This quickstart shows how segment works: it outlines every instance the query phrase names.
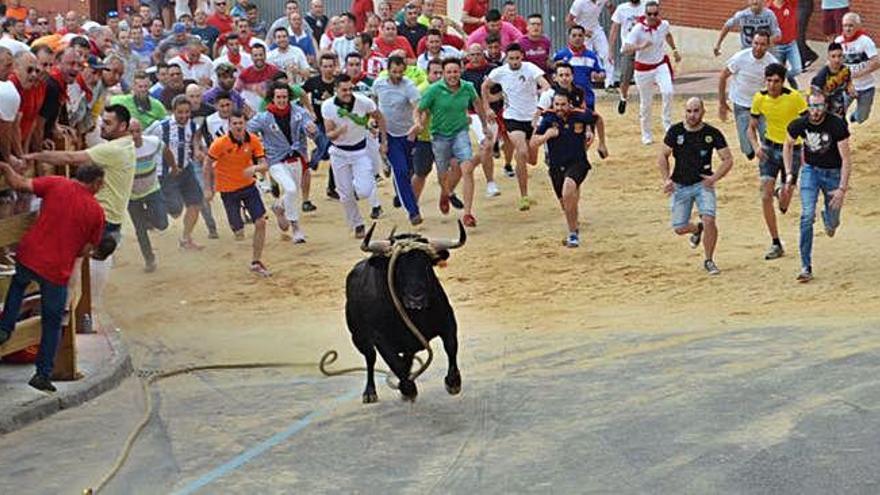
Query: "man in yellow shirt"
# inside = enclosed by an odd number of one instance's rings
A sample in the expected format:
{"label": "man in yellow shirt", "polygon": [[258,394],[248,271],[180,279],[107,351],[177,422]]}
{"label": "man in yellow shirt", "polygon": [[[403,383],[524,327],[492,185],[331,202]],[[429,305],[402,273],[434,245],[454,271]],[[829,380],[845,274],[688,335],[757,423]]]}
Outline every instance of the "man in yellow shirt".
{"label": "man in yellow shirt", "polygon": [[[792,197],[791,188],[776,189],[776,176],[781,176],[784,184],[795,185],[801,161],[801,146],[799,142],[794,147],[793,160],[791,173],[786,175],[783,163],[783,145],[786,139],[788,125],[807,110],[807,104],[803,96],[797,91],[783,86],[786,79],[786,68],[780,64],[775,63],[767,66],[765,72],[766,89],[755,93],[752,103],[748,137],[759,161],[763,214],[772,242],[769,250],[765,255],[766,260],[778,259],[784,255],[784,250],[780,240],[773,201],[774,196],[778,196],[780,213],[786,213]],[[766,124],[766,130],[759,140],[758,132],[759,123],[762,117]]]}

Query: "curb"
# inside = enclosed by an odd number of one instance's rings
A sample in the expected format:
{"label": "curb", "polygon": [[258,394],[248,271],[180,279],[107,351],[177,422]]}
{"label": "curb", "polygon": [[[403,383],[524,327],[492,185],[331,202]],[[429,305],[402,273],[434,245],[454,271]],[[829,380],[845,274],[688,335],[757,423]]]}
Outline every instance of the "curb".
{"label": "curb", "polygon": [[42,397],[30,402],[6,408],[0,415],[0,434],[5,434],[21,428],[31,423],[51,415],[59,411],[77,406],[115,387],[133,372],[133,368],[129,352],[121,337],[121,333],[114,329],[104,335],[107,339],[111,348],[112,355],[109,362],[91,374],[84,377],[66,390]]}

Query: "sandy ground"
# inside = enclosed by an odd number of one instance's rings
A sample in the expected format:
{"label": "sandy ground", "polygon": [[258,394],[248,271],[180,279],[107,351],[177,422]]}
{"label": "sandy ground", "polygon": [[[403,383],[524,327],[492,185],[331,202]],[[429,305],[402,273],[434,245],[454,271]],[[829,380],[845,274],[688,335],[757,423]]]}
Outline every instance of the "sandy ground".
{"label": "sandy ground", "polygon": [[[735,168],[719,185],[718,214],[720,238],[716,259],[724,274],[710,279],[702,270],[702,248],[693,250],[669,229],[668,199],[660,191],[655,161],[659,146],[638,145],[636,104],[621,118],[605,100],[598,107],[606,118],[611,156],[602,162],[592,153],[593,168],[581,191],[582,248],[572,250],[561,247],[565,226],[542,164],[531,169],[531,193],[539,203],[528,212],[515,209],[516,183],[497,173],[503,196],[485,199],[483,177],[478,175],[477,229],[471,229],[467,247],[457,251],[440,275],[458,313],[463,334],[501,328],[508,332],[602,332],[622,330],[658,331],[765,325],[818,324],[845,327],[880,313],[880,294],[874,285],[880,274],[875,258],[878,233],[880,178],[874,158],[880,147],[880,125],[873,123],[853,129],[854,171],[838,236],[829,240],[818,227],[814,247],[815,281],[805,286],[794,282],[797,271],[798,202],[779,220],[787,257],[769,262],[762,259],[769,240],[761,215],[756,167],[735,150]],[[209,247],[200,253],[179,252],[175,247],[180,224],[155,237],[160,269],[145,275],[132,233],[120,251],[106,298],[116,324],[137,342],[167,345],[166,351],[209,349],[217,357],[312,359],[328,343],[347,346],[343,315],[345,273],[363,256],[345,225],[340,205],[323,198],[324,165],[312,183],[318,211],[303,217],[309,243],[297,246],[283,241],[272,223],[264,259],[275,275],[266,281],[247,273],[251,242],[234,242],[227,228],[221,229],[221,240],[207,240],[203,224],[197,227],[197,240]],[[426,221],[420,231],[433,236],[455,236],[454,215],[443,217],[436,208],[437,193],[433,174],[422,203]],[[376,228],[381,235],[394,226],[409,227],[401,210],[391,209],[391,185],[386,179],[380,187],[386,213]],[[733,124],[720,125],[732,146],[737,151]],[[716,124],[716,107],[710,103],[706,120]],[[683,116],[683,104],[676,103],[675,116]],[[218,203],[218,223],[226,226]],[[296,346],[276,345],[294,338]]]}

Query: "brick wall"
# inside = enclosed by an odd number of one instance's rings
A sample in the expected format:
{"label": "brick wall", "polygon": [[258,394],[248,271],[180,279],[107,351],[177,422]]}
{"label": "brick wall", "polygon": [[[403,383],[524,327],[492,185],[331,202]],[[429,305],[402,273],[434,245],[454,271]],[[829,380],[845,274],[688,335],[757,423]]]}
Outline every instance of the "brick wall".
{"label": "brick wall", "polygon": [[[746,8],[746,2],[742,0],[666,0],[661,2],[663,15],[667,19],[674,25],[714,29],[719,29],[725,19],[729,18],[734,11]],[[859,13],[862,19],[864,29],[876,40],[880,35],[880,0],[851,0],[851,10]],[[815,12],[811,18],[809,34],[810,39],[824,40],[821,30],[821,0],[813,0]]]}

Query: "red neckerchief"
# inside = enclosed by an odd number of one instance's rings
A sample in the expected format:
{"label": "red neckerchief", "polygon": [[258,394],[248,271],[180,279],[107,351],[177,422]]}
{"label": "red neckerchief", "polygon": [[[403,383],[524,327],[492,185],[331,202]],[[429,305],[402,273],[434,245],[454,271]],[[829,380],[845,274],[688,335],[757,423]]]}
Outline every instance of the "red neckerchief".
{"label": "red neckerchief", "polygon": [[241,61],[241,53],[239,52],[234,52],[231,50],[227,50],[227,58],[231,64],[232,64],[237,67],[240,65]]}
{"label": "red neckerchief", "polygon": [[647,31],[650,32],[656,30],[660,26],[662,22],[662,18],[658,18],[658,22],[657,26],[651,27],[647,22],[647,16],[640,16],[636,18],[636,22],[644,26]]}
{"label": "red neckerchief", "polygon": [[866,32],[860,29],[856,29],[858,30],[855,30],[852,36],[850,37],[844,34],[842,34],[843,39],[845,43],[850,43],[854,41],[858,38],[863,35],[866,35]]}
{"label": "red neckerchief", "polygon": [[479,64],[473,64],[469,62],[466,64],[465,69],[468,70],[481,70],[485,68],[490,64],[484,58],[483,63]]}
{"label": "red neckerchief", "polygon": [[50,78],[54,79],[58,85],[60,90],[59,89],[61,103],[65,103],[67,100],[67,84],[59,68],[53,67],[49,73]]}
{"label": "red neckerchief", "polygon": [[273,103],[275,102],[267,104],[266,110],[276,117],[282,118],[290,116],[291,109],[290,104],[283,108],[280,108]]}
{"label": "red neckerchief", "polygon": [[566,46],[568,47],[568,48],[574,56],[581,55],[588,50],[586,44],[582,49],[578,51],[573,47],[570,44]]}
{"label": "red neckerchief", "polygon": [[79,73],[76,78],[76,83],[80,86],[84,93],[87,101],[91,101],[93,96],[92,90],[87,82],[86,82],[82,73]]}
{"label": "red neckerchief", "polygon": [[195,61],[191,61],[189,58],[189,54],[188,53],[184,53],[181,57],[182,60],[187,63],[191,70],[196,64],[197,66],[200,62],[200,57],[197,57]]}

